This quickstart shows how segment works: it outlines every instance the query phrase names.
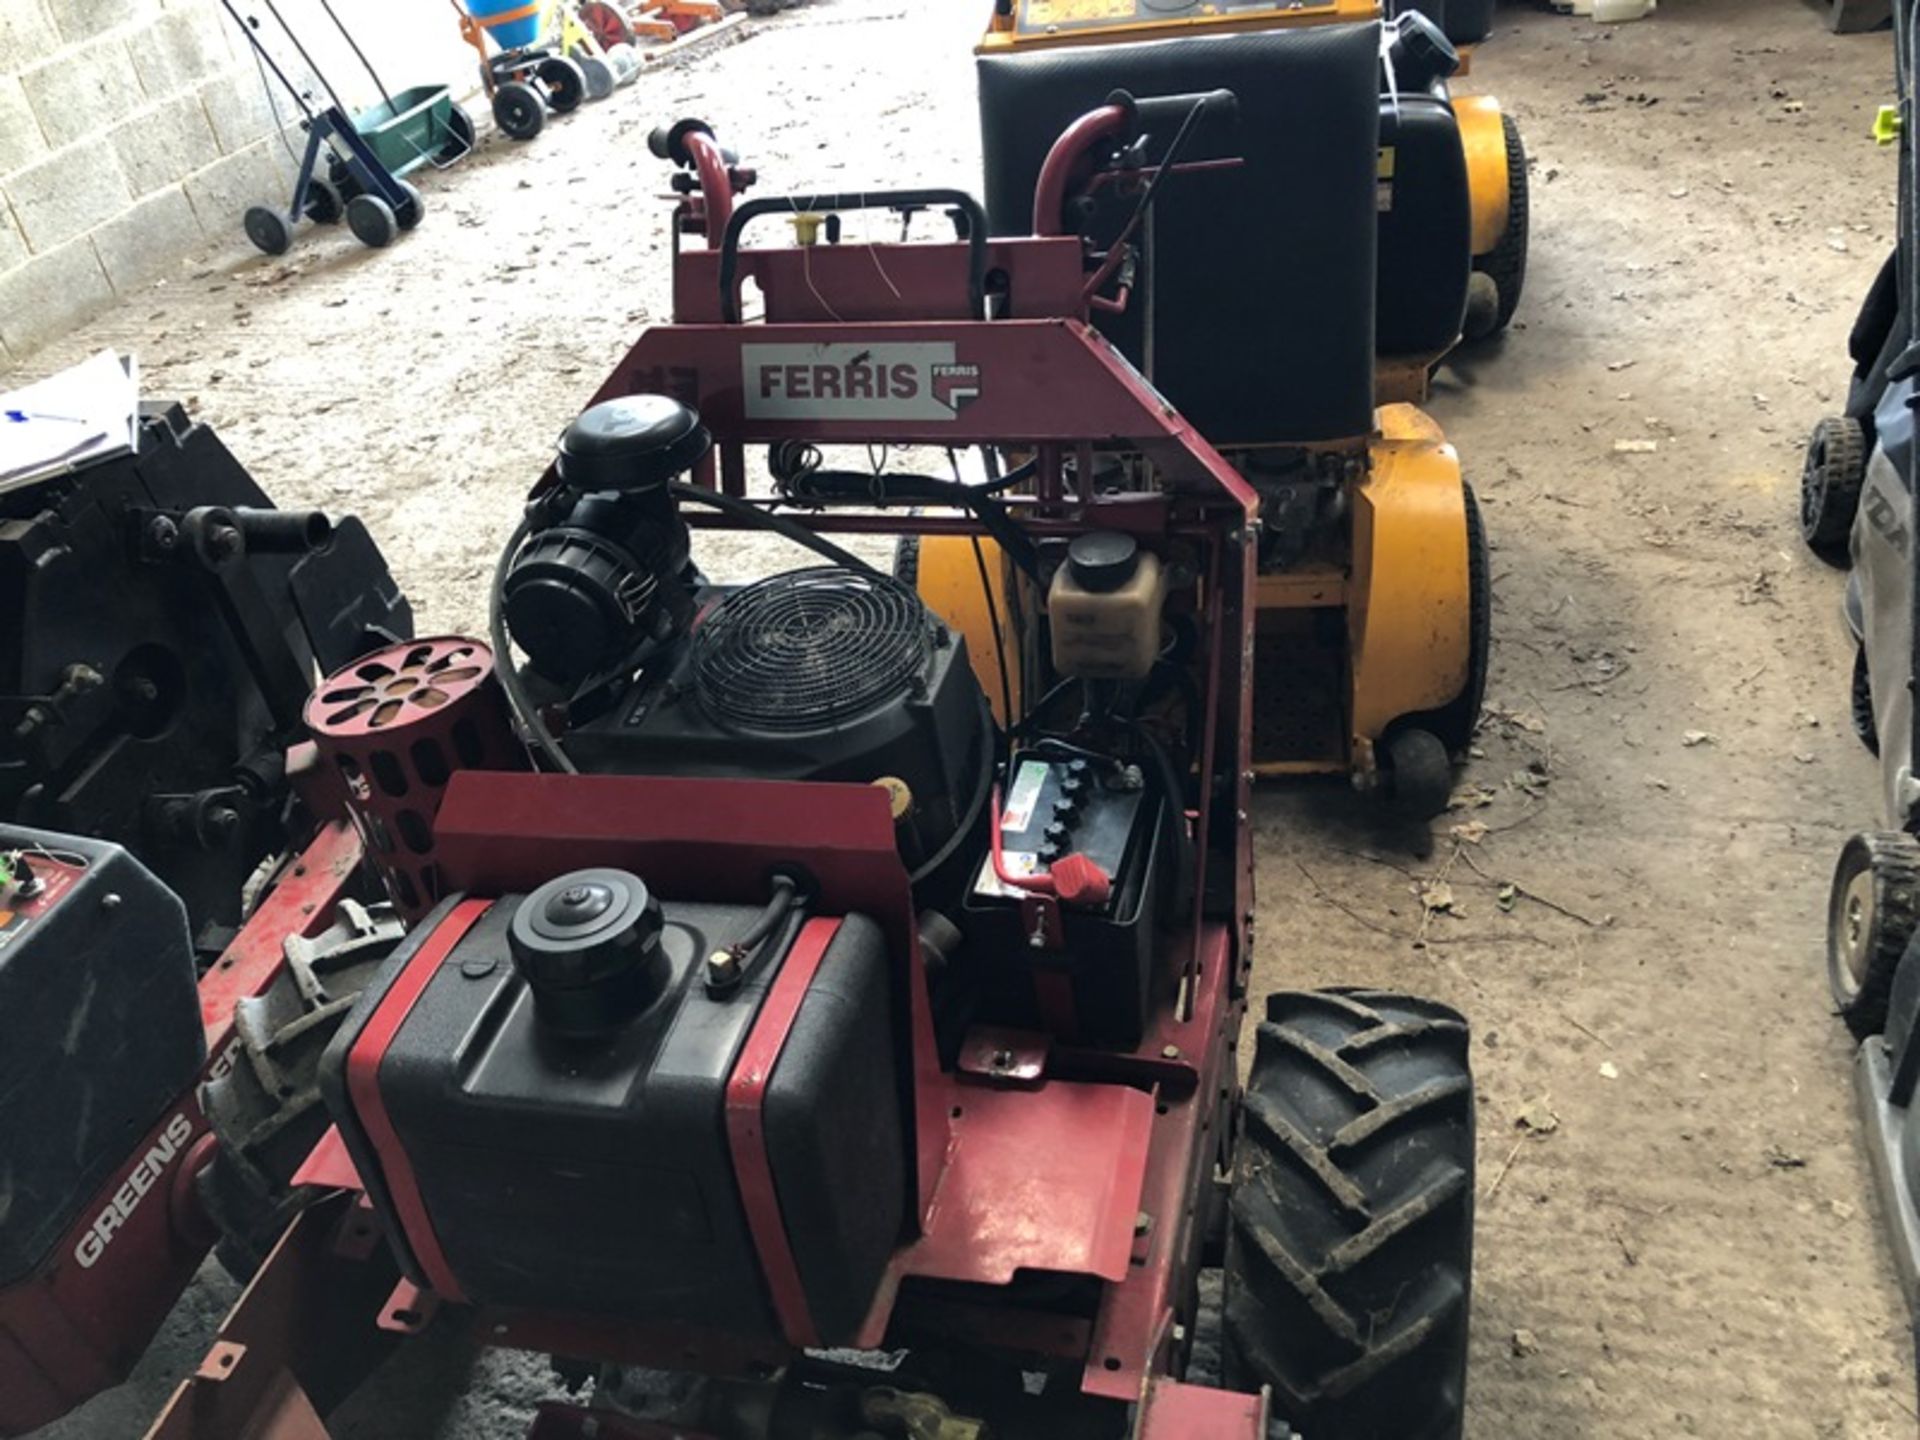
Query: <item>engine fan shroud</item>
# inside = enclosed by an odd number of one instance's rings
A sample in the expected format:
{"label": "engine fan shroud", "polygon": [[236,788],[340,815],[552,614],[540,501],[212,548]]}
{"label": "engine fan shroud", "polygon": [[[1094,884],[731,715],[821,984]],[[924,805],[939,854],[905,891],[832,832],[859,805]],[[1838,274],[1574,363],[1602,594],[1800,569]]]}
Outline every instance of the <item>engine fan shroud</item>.
{"label": "engine fan shroud", "polygon": [[718,723],[774,733],[800,733],[847,722],[924,685],[936,644],[937,625],[911,588],[885,576],[826,566],[781,573],[728,595],[703,617],[695,633],[693,664],[695,688],[702,708]]}

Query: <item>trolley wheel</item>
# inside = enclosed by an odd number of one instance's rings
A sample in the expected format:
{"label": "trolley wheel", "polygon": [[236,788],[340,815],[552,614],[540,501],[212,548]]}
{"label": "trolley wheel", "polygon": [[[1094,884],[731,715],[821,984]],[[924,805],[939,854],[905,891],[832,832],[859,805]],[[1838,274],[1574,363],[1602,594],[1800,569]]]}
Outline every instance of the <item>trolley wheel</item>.
{"label": "trolley wheel", "polygon": [[567,114],[578,108],[587,96],[587,80],[580,66],[572,60],[558,56],[550,56],[540,62],[535,73],[537,78],[545,88],[548,107],[556,114]]}
{"label": "trolley wheel", "polygon": [[394,211],[382,198],[362,193],[348,202],[346,216],[348,227],[358,240],[371,248],[383,248],[391,244],[399,232],[399,223]]}
{"label": "trolley wheel", "polygon": [[607,51],[607,59],[614,72],[616,86],[623,86],[632,83],[638,76],[641,66],[638,52],[633,45],[624,43],[613,47]]}
{"label": "trolley wheel", "polygon": [[1857,1040],[1866,1038],[1884,1029],[1895,972],[1920,922],[1920,841],[1903,832],[1864,832],[1849,838],[1840,854],[1830,889],[1827,943],[1827,974],[1834,1007]]}
{"label": "trolley wheel", "polygon": [[610,51],[617,45],[625,44],[631,46],[636,38],[631,26],[616,6],[604,0],[588,0],[578,7],[577,15],[582,24],[593,34],[603,50]]}
{"label": "trolley wheel", "polygon": [[256,205],[248,208],[243,215],[243,227],[248,238],[260,251],[273,256],[283,255],[291,248],[293,233],[291,218],[283,211],[266,206]]}
{"label": "trolley wheel", "polygon": [[363,188],[353,174],[350,167],[336,157],[329,163],[328,172],[331,183],[342,199],[343,205],[357,195],[363,192]]}
{"label": "trolley wheel", "polygon": [[315,174],[310,178],[305,207],[307,218],[318,224],[331,225],[339,222],[345,214],[345,200],[340,191],[331,181]]}
{"label": "trolley wheel", "polygon": [[403,195],[403,203],[394,210],[395,219],[400,231],[410,231],[418,225],[424,214],[424,198],[419,189],[404,178],[395,180]]}
{"label": "trolley wheel", "polygon": [[1383,757],[1390,781],[1389,797],[1395,809],[1410,819],[1425,820],[1444,812],[1452,793],[1452,771],[1450,755],[1444,742],[1430,731],[1410,726],[1394,732],[1382,745]]}
{"label": "trolley wheel", "polygon": [[580,69],[585,82],[587,99],[598,102],[607,98],[612,94],[615,85],[614,74],[609,62],[580,48],[575,50],[571,57]]}
{"label": "trolley wheel", "polygon": [[547,105],[540,93],[522,81],[510,81],[500,84],[493,96],[492,109],[495,120],[502,131],[515,140],[528,140],[539,134],[545,123]]}
{"label": "trolley wheel", "polygon": [[447,127],[450,132],[449,141],[434,155],[435,163],[442,165],[451,164],[463,158],[474,149],[477,138],[474,122],[463,106],[454,103],[450,110]]}

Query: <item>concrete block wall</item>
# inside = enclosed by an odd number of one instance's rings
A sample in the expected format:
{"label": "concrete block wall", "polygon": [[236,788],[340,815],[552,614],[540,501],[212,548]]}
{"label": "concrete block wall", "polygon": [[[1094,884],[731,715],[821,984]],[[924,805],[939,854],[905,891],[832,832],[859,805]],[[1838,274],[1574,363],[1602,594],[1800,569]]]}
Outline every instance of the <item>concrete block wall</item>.
{"label": "concrete block wall", "polygon": [[[287,203],[295,169],[287,151],[304,143],[292,99],[276,88],[270,97],[249,46],[219,0],[0,0],[0,360],[22,360],[41,344],[214,247],[243,246],[240,215],[253,202]],[[395,6],[387,0],[331,0],[335,14],[349,27],[388,88],[447,82],[460,94],[470,90],[478,68],[445,0]],[[351,109],[377,101],[376,87],[328,20],[320,0],[276,0],[316,63]],[[235,9],[254,19],[296,84],[324,105],[324,92],[276,27],[262,0],[235,0]]]}

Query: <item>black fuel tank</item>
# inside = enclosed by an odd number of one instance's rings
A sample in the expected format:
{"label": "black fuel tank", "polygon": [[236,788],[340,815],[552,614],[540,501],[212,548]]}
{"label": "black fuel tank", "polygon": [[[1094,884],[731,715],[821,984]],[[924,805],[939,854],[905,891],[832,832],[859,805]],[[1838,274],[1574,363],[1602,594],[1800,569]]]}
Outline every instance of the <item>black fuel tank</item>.
{"label": "black fuel tank", "polygon": [[[612,900],[590,893],[605,871],[566,876],[559,898],[509,896],[490,905],[437,965],[421,954],[457,902],[451,900],[417,929],[362,999],[326,1057],[322,1087],[401,1254],[418,1279],[418,1239],[397,1216],[391,1197],[397,1167],[410,1170],[439,1248],[469,1301],[548,1313],[584,1313],[773,1338],[780,1334],[736,1174],[725,1109],[730,1075],[796,945],[797,923],[783,923],[730,994],[709,990],[706,958],[746,938],[761,912],[738,906],[636,900],[616,881]],[[864,1317],[906,1217],[908,1170],[885,943],[875,922],[856,914],[838,921],[779,1051],[760,1117],[780,1215],[814,1323],[824,1343],[848,1340]],[[403,1017],[377,1063],[378,1093],[399,1143],[397,1153],[376,1148],[347,1094],[347,1058],[372,1021],[388,1022]],[[570,908],[621,928],[619,945],[527,957],[528,936],[570,923]],[[608,1003],[583,1005],[578,982],[591,977]],[[405,998],[422,962],[433,971],[409,1008]],[[564,980],[559,1004],[545,984]]]}

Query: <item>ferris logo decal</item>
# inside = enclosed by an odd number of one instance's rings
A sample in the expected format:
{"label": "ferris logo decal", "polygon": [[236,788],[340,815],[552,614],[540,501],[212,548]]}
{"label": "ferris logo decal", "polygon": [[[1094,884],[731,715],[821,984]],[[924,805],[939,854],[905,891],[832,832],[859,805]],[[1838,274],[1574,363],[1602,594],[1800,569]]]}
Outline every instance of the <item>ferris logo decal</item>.
{"label": "ferris logo decal", "polygon": [[979,397],[981,392],[980,366],[975,365],[951,364],[934,365],[932,372],[934,397],[956,414]]}
{"label": "ferris logo decal", "polygon": [[193,1127],[185,1113],[176,1113],[168,1122],[155,1142],[133,1167],[110,1201],[80,1238],[72,1252],[81,1269],[89,1269],[101,1259],[115,1235],[123,1228],[143,1199],[165,1175],[173,1162],[193,1138]]}
{"label": "ferris logo decal", "polygon": [[983,392],[980,366],[957,363],[952,342],[855,344],[747,344],[741,350],[745,414],[754,419],[859,420],[951,420]]}

